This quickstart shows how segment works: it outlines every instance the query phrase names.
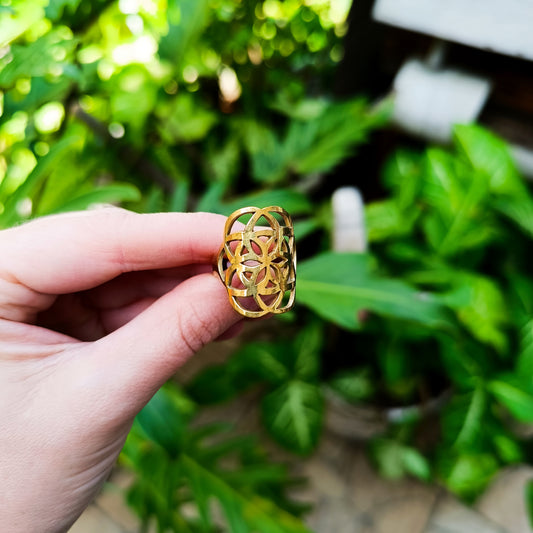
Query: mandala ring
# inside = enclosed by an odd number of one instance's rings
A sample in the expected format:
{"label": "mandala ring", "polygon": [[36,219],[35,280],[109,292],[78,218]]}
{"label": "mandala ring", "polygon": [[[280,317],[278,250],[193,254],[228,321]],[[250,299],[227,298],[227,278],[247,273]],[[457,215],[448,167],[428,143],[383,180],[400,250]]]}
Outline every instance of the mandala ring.
{"label": "mandala ring", "polygon": [[230,303],[237,312],[246,317],[256,318],[271,314],[281,314],[293,308],[295,298],[296,260],[294,229],[290,215],[278,205],[264,208],[245,207],[234,212],[227,219],[224,231],[224,239],[218,256],[217,265],[218,273],[227,290]]}

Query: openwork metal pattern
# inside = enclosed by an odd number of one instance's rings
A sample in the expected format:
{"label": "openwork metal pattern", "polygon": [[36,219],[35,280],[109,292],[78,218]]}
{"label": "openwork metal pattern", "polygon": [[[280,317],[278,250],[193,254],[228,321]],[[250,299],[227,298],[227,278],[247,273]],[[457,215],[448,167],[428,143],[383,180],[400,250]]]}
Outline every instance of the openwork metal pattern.
{"label": "openwork metal pattern", "polygon": [[[224,233],[224,241],[218,256],[218,272],[227,289],[230,302],[235,310],[247,317],[257,318],[269,314],[279,314],[290,310],[294,304],[295,292],[296,257],[293,224],[290,216],[282,207],[272,206],[266,208],[246,207],[235,211],[227,220]],[[242,226],[234,227],[240,218],[251,214],[248,221]]]}

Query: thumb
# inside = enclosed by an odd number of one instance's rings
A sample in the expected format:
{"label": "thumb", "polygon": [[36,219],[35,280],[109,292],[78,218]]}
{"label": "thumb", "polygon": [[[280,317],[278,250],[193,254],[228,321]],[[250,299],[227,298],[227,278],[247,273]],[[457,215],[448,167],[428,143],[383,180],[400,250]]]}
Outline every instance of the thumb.
{"label": "thumb", "polygon": [[127,324],[91,345],[95,353],[90,357],[78,358],[90,367],[83,372],[95,378],[94,391],[106,396],[108,401],[98,401],[100,405],[127,412],[121,413],[127,417],[136,414],[162,384],[170,378],[189,358],[206,344],[219,337],[243,318],[230,306],[225,288],[219,279],[212,274],[201,274],[187,280],[161,298]]}

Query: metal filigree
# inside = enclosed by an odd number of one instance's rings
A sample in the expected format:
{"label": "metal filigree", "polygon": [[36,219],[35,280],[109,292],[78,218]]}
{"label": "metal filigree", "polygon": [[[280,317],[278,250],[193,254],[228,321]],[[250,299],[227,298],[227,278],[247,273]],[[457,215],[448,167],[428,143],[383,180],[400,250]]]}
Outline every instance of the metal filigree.
{"label": "metal filigree", "polygon": [[[289,214],[281,207],[272,206],[261,209],[256,207],[245,207],[232,213],[225,224],[224,241],[218,256],[218,272],[227,289],[230,302],[235,310],[244,316],[255,318],[270,314],[279,314],[290,310],[294,304],[295,288],[296,257],[293,225]],[[240,218],[251,215],[245,224],[235,228]]]}

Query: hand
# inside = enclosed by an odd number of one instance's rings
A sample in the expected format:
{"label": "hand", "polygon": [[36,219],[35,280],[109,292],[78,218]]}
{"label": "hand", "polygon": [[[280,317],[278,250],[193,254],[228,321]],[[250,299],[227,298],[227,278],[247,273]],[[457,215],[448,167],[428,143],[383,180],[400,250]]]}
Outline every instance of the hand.
{"label": "hand", "polygon": [[0,233],[0,532],[54,532],[67,530],[90,502],[109,473],[121,449],[135,415],[167,379],[202,346],[234,327],[241,319],[229,304],[224,286],[210,271],[222,239],[225,218],[214,214],[157,214],[141,215],[113,208],[43,218]]}

